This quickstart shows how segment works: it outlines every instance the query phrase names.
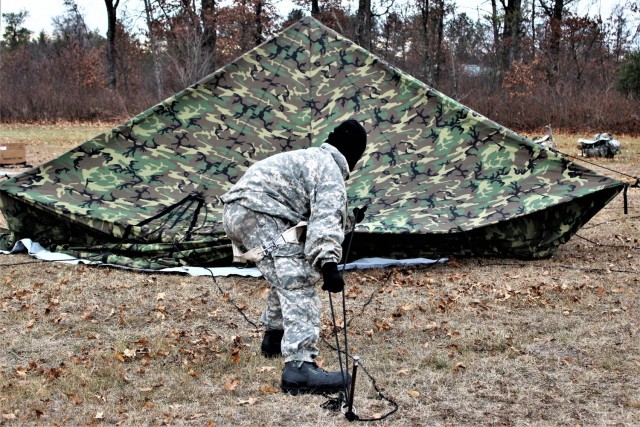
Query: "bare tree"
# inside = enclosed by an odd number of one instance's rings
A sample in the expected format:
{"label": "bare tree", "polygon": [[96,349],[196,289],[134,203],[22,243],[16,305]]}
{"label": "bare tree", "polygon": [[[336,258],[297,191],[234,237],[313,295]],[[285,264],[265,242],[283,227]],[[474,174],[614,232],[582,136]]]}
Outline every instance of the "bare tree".
{"label": "bare tree", "polygon": [[536,15],[536,0],[532,0],[531,5],[531,28],[532,50],[532,58],[535,59],[536,51],[536,24],[535,26],[536,19],[535,21]]}
{"label": "bare tree", "polygon": [[320,12],[319,1],[317,0],[311,0],[311,13],[313,17],[318,18],[320,14],[321,10]]}
{"label": "bare tree", "polygon": [[156,33],[154,26],[153,8],[152,10],[151,0],[144,0],[144,3],[149,41],[150,43],[153,62],[154,75],[156,84],[156,95],[158,100],[162,99],[163,95],[163,84],[162,73],[160,65],[159,52]]}
{"label": "bare tree", "polygon": [[255,0],[255,12],[254,19],[255,23],[254,34],[255,44],[256,46],[260,44],[264,41],[263,32],[264,31],[263,24],[263,14],[264,0]]}
{"label": "bare tree", "polygon": [[520,47],[520,40],[522,32],[523,13],[522,12],[522,0],[500,0],[504,11],[504,22],[502,36],[502,50],[501,67],[503,71],[509,70],[513,61],[518,58]]}
{"label": "bare tree", "polygon": [[[582,17],[570,12],[568,5],[577,0],[493,0],[486,3],[489,17],[470,19],[463,14],[451,15],[452,0],[418,0],[394,6],[392,13],[387,6],[394,0],[359,0],[358,10],[350,10],[339,0],[295,0],[328,26],[351,38],[400,68],[458,99],[465,99],[470,107],[508,126],[523,130],[536,129],[551,121],[558,128],[576,127],[576,117],[584,118],[579,125],[595,130],[614,123],[620,132],[638,132],[638,122],[627,121],[620,127],[620,114],[638,111],[637,92],[630,92],[637,73],[629,74],[640,34],[637,21],[640,11],[637,1],[627,0],[607,18]],[[64,0],[66,12],[55,18],[52,36],[44,34],[36,41],[20,22],[21,15],[2,14],[0,85],[0,120],[87,119],[123,117],[195,82],[222,64],[232,60],[271,35],[279,23],[276,7],[268,0],[144,0],[148,31],[146,47],[126,25],[125,0],[104,0],[112,27],[106,38],[88,29],[75,0]],[[287,25],[301,18],[302,10],[289,14]],[[110,41],[115,48],[107,53]],[[599,99],[599,107],[590,101]],[[602,107],[616,104],[616,109]]]}
{"label": "bare tree", "polygon": [[116,89],[116,33],[116,23],[117,19],[116,14],[120,1],[121,0],[105,0],[105,4],[107,9],[108,26],[107,33],[107,46],[108,86],[112,89]]}
{"label": "bare tree", "polygon": [[[444,24],[445,16],[454,8],[444,0],[418,0],[418,7],[419,13],[418,18],[420,23],[422,52],[423,54],[421,71],[424,79],[430,85],[437,86],[440,80],[441,70],[445,63],[444,46]],[[431,53],[435,50],[435,54]]]}
{"label": "bare tree", "polygon": [[539,0],[541,6],[549,21],[549,35],[547,40],[548,46],[549,63],[547,71],[547,78],[550,85],[555,85],[558,76],[562,34],[562,26],[565,9],[574,0],[553,0],[553,2],[548,2],[545,0]]}
{"label": "bare tree", "polygon": [[443,48],[444,34],[444,23],[445,17],[450,9],[448,7],[445,0],[434,0],[435,5],[433,19],[434,17],[435,49],[436,53],[435,58],[435,67],[433,76],[435,84],[439,86],[442,69],[445,61]]}
{"label": "bare tree", "polygon": [[[613,8],[611,19],[613,26],[613,38],[611,43],[613,58],[616,64],[621,62],[623,53],[629,40],[632,38],[632,32],[629,27],[629,18],[627,15],[626,10],[619,5],[618,5]],[[640,31],[640,27],[638,27],[638,31]]]}
{"label": "bare tree", "polygon": [[420,13],[420,20],[421,26],[423,54],[422,71],[424,78],[427,84],[432,85],[433,83],[433,79],[431,59],[430,48],[431,42],[430,19],[430,0],[419,0],[418,5]]}
{"label": "bare tree", "polygon": [[202,24],[203,38],[202,37],[203,51],[211,59],[209,72],[213,72],[216,66],[215,59],[215,55],[217,44],[217,0],[201,0],[201,7],[200,16]]}
{"label": "bare tree", "polygon": [[165,53],[168,59],[171,64],[179,85],[183,87],[190,85],[207,75],[211,67],[212,58],[203,50],[203,36],[201,31],[196,27],[182,24],[173,28],[169,38],[169,45]]}
{"label": "bare tree", "polygon": [[372,18],[373,16],[371,8],[371,0],[358,0],[358,8],[356,18],[356,43],[368,50],[371,50],[372,40],[372,28],[373,22]]}
{"label": "bare tree", "polygon": [[380,36],[380,50],[379,54],[388,61],[395,64],[401,68],[406,69],[407,52],[408,48],[410,35],[408,29],[407,20],[398,12],[391,12],[382,22]]}
{"label": "bare tree", "polygon": [[493,35],[493,42],[495,62],[495,70],[496,74],[500,74],[500,57],[499,53],[501,49],[501,41],[499,35],[500,21],[498,16],[497,5],[496,0],[491,0],[492,11],[491,20],[492,29]]}

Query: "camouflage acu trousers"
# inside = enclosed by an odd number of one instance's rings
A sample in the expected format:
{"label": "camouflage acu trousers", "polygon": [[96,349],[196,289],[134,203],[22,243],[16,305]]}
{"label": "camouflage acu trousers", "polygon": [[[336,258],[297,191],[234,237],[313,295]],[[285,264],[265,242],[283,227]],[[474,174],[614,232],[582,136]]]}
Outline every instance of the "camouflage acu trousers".
{"label": "camouflage acu trousers", "polygon": [[[270,289],[265,307],[260,320],[268,330],[285,330],[282,342],[282,353],[286,362],[291,360],[312,361],[318,354],[317,342],[319,337],[321,305],[316,284],[320,279],[320,275],[305,258],[303,244],[282,244],[274,249],[256,265],[270,284]],[[224,206],[223,225],[227,236],[237,245],[245,251],[271,242],[281,233],[292,226],[283,219],[252,211],[236,203],[231,203]]]}

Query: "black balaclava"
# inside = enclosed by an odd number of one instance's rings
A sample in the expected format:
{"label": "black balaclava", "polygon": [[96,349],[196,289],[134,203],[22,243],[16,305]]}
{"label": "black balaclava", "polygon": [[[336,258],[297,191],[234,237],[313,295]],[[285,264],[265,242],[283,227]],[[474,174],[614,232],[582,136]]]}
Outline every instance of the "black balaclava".
{"label": "black balaclava", "polygon": [[350,171],[353,171],[358,161],[362,156],[365,150],[367,137],[367,133],[361,124],[357,120],[349,119],[336,127],[329,135],[326,142],[335,147],[344,155],[348,163]]}

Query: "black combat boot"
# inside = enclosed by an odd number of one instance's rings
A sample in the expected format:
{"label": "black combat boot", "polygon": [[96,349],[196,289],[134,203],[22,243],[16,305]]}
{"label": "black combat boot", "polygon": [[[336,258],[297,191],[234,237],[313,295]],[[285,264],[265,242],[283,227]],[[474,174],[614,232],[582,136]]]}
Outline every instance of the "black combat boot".
{"label": "black combat boot", "polygon": [[281,342],[284,334],[284,330],[267,330],[265,332],[261,346],[261,354],[265,357],[271,358],[278,357],[282,355],[281,350]]}
{"label": "black combat boot", "polygon": [[344,391],[350,382],[350,376],[345,372],[346,384],[343,380],[342,372],[329,372],[325,371],[312,362],[291,361],[286,363],[282,376],[281,388],[283,392],[295,395],[299,393],[310,393],[315,394],[332,393]]}

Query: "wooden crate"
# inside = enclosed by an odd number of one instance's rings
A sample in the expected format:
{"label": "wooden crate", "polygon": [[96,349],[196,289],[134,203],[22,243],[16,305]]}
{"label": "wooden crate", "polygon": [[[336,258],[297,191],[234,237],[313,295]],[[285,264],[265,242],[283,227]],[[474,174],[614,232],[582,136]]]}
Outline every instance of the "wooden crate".
{"label": "wooden crate", "polygon": [[21,143],[16,143],[14,144],[0,144],[0,165],[12,165],[16,164],[25,163],[26,159],[25,144]]}

